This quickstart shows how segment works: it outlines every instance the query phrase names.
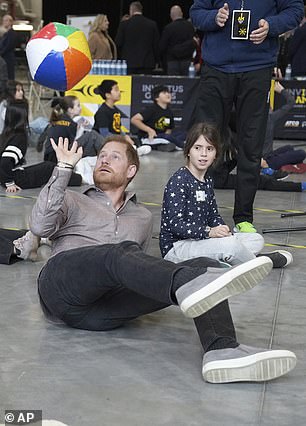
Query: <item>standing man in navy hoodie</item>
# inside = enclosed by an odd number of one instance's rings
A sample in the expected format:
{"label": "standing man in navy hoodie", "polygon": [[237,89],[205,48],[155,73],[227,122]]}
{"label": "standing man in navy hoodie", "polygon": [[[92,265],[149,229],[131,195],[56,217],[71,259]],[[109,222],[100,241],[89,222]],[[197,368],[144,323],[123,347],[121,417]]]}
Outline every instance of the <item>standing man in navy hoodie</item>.
{"label": "standing man in navy hoodie", "polygon": [[202,56],[205,64],[202,69],[200,87],[196,110],[196,122],[209,121],[217,125],[220,130],[222,139],[226,140],[226,131],[233,104],[236,108],[237,118],[238,160],[237,167],[237,187],[235,193],[234,220],[237,232],[257,232],[253,225],[253,205],[259,178],[260,164],[269,107],[269,93],[272,71],[277,59],[279,34],[296,27],[303,18],[304,8],[302,0],[228,0],[226,4],[223,0],[195,0],[190,10],[190,16],[195,27],[204,32],[202,47]]}

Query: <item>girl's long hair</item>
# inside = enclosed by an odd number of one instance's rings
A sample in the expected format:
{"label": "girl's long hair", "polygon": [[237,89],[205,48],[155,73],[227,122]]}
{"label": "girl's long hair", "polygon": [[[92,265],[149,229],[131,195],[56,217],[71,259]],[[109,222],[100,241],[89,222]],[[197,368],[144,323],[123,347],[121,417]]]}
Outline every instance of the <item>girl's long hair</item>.
{"label": "girl's long hair", "polygon": [[187,159],[191,148],[196,142],[200,136],[203,136],[209,143],[215,147],[216,151],[216,159],[218,159],[221,153],[221,148],[220,135],[218,130],[215,125],[205,122],[201,122],[203,123],[198,123],[192,126],[187,135],[186,140],[184,147],[184,155]]}
{"label": "girl's long hair", "polygon": [[5,120],[3,132],[0,138],[0,155],[4,151],[8,143],[12,136],[22,133],[27,134],[28,126],[28,106],[27,102],[23,100],[18,101],[14,100],[16,101],[8,103],[5,116]]}
{"label": "girl's long hair", "polygon": [[69,108],[73,108],[74,106],[74,102],[79,99],[75,96],[65,96],[63,97],[55,98],[52,102],[51,106],[53,107],[53,108],[50,119],[51,124],[53,124],[63,118],[63,116],[67,113],[68,109]]}
{"label": "girl's long hair", "polygon": [[[0,101],[4,100],[4,99],[8,102],[13,102],[16,100],[15,97],[17,86],[21,86],[23,93],[24,93],[24,91],[23,85],[21,82],[14,80],[8,80],[5,88],[2,93],[2,95]],[[27,99],[26,99],[24,94],[23,94],[23,101],[27,103]]]}

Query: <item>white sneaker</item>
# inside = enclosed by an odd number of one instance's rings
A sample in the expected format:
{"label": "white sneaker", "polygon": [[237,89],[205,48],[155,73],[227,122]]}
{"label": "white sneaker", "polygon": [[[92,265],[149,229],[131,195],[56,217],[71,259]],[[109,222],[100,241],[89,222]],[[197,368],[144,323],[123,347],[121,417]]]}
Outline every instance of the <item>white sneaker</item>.
{"label": "white sneaker", "polygon": [[296,357],[293,352],[286,350],[273,350],[261,349],[240,344],[237,348],[228,348],[209,351],[204,355],[202,373],[204,380],[211,383],[223,383],[249,381],[258,382],[272,380],[285,374],[292,370],[296,365]]}
{"label": "white sneaker", "polygon": [[138,147],[137,146],[137,150],[138,156],[141,156],[149,154],[152,150],[151,146],[147,145],[143,145]]}

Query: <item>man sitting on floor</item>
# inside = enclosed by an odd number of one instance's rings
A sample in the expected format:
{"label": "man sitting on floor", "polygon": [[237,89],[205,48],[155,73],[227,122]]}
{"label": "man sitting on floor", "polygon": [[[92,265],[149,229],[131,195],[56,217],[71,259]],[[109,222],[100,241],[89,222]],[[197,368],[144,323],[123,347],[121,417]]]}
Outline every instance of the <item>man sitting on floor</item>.
{"label": "man sitting on floor", "polygon": [[121,135],[107,138],[98,157],[94,172],[94,184],[81,192],[69,191],[67,187],[73,168],[82,156],[82,148],[78,148],[76,142],[68,150],[68,140],[60,140],[57,146],[52,140],[52,145],[57,155],[58,163],[51,178],[38,197],[30,219],[30,226],[33,233],[41,237],[49,237],[52,241],[52,255],[40,273],[38,280],[38,289],[42,307],[46,315],[75,328],[100,331],[112,330],[138,317],[164,308],[170,305],[178,305],[186,317],[193,318],[204,352],[202,373],[205,380],[214,383],[222,383],[240,381],[265,381],[281,376],[294,368],[296,361],[294,353],[284,350],[267,350],[238,344],[227,300],[230,296],[237,295],[257,285],[272,269],[272,261],[266,257],[257,258],[231,269],[219,269],[219,262],[208,258],[198,258],[177,264],[146,254],[152,231],[152,215],[147,209],[137,204],[135,194],[126,191],[126,187],[136,174],[139,166],[139,159],[136,151]]}

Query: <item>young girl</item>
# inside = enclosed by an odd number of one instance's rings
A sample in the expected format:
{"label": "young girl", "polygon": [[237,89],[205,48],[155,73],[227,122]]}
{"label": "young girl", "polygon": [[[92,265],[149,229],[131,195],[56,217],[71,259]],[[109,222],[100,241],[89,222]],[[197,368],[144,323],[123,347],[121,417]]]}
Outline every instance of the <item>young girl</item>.
{"label": "young girl", "polygon": [[[184,154],[187,160],[186,166],[180,168],[170,179],[165,188],[161,218],[160,247],[163,257],[176,263],[192,258],[203,256],[209,257],[233,265],[251,260],[260,252],[264,245],[264,238],[258,233],[232,233],[219,214],[215,198],[212,179],[207,173],[208,168],[215,162],[220,152],[219,136],[217,130],[211,125],[204,123],[198,123],[189,131],[184,149]],[[280,267],[287,266],[292,260],[291,253],[281,250],[264,255],[270,257],[273,262],[274,267]]]}
{"label": "young girl", "polygon": [[7,105],[8,103],[13,102],[16,100],[22,100],[26,103],[28,102],[27,101],[24,95],[24,91],[22,83],[18,81],[13,80],[9,80],[4,91],[0,100],[0,134],[2,134],[4,126],[5,116]]}
{"label": "young girl", "polygon": [[[19,191],[20,189],[37,188],[47,183],[53,171],[55,164],[50,162],[45,162],[25,167],[23,166],[27,149],[28,110],[28,104],[23,100],[13,102],[9,103],[6,110],[4,130],[0,140],[0,183],[6,188],[6,192],[13,193]],[[81,186],[82,178],[79,174],[72,173],[69,184],[73,186]]]}
{"label": "young girl", "polygon": [[70,146],[77,137],[78,125],[72,119],[80,114],[81,108],[79,99],[75,96],[66,96],[55,100],[53,110],[51,114],[50,122],[50,126],[47,133],[47,139],[45,144],[44,159],[46,161],[50,161],[54,163],[57,163],[56,155],[53,149],[50,140],[51,137],[58,144],[58,137],[68,138]]}

